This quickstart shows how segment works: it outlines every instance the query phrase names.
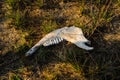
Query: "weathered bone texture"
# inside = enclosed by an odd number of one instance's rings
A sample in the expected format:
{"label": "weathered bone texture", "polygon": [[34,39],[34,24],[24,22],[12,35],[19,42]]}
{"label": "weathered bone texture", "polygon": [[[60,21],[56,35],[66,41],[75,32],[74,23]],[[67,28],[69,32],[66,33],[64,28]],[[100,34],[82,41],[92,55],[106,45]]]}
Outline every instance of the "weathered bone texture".
{"label": "weathered bone texture", "polygon": [[73,26],[69,27],[64,27],[53,31],[48,34],[44,37],[30,49],[26,54],[26,56],[33,54],[39,47],[39,46],[43,45],[44,46],[49,46],[54,44],[58,44],[60,42],[64,40],[68,41],[74,44],[80,48],[87,50],[92,50],[93,48],[94,47],[90,47],[86,45],[85,44],[85,43],[89,43],[90,41],[85,38],[81,29],[77,27]]}

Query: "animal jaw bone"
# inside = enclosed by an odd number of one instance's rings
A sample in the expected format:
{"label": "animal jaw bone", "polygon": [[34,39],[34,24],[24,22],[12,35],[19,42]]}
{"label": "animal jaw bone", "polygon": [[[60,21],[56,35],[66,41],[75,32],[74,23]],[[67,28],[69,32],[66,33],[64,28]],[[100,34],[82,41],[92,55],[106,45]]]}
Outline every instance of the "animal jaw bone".
{"label": "animal jaw bone", "polygon": [[30,49],[26,54],[26,56],[28,56],[34,53],[39,47],[39,46],[43,45],[44,46],[49,46],[54,44],[58,44],[60,42],[64,40],[68,41],[74,44],[80,48],[87,50],[92,50],[93,48],[94,47],[90,47],[86,45],[85,44],[85,43],[89,43],[90,41],[85,38],[81,29],[77,27],[73,26],[69,27],[64,27],[53,31],[48,34],[44,37]]}
{"label": "animal jaw bone", "polygon": [[61,32],[62,31],[68,28],[69,27],[63,27],[63,28],[55,30],[51,32],[44,37],[30,49],[25,55],[28,56],[34,53],[39,47],[39,46],[43,45],[44,46],[48,46],[54,44],[52,43],[48,43],[50,44],[46,43],[51,40],[53,40],[58,37],[59,42],[60,42],[64,39],[59,36],[59,35]]}
{"label": "animal jaw bone", "polygon": [[92,50],[93,48],[94,47],[90,47],[86,45],[85,44],[85,43],[89,43],[90,41],[85,38],[81,29],[77,27],[73,26],[71,27],[70,27],[62,32],[64,33],[60,35],[62,38],[70,42],[83,49],[88,50]]}
{"label": "animal jaw bone", "polygon": [[49,46],[54,44],[58,44],[59,42],[63,41],[63,38],[59,37],[55,37],[55,38],[47,40],[43,45],[44,46]]}

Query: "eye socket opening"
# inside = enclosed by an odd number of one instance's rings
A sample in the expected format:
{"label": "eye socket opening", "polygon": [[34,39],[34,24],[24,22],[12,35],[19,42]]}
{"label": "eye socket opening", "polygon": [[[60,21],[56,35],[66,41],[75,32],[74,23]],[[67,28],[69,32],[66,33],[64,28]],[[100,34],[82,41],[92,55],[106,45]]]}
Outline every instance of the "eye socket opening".
{"label": "eye socket opening", "polygon": [[91,47],[91,41],[86,41],[88,42],[84,42],[84,44],[90,47]]}

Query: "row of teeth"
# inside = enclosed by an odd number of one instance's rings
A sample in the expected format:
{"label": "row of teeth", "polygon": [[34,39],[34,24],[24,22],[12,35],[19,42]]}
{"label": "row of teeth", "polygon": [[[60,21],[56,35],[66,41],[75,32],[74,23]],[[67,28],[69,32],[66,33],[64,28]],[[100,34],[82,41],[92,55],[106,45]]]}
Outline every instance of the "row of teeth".
{"label": "row of teeth", "polygon": [[63,41],[63,38],[57,37],[46,41],[43,45],[43,46],[47,46],[55,44],[57,44],[62,41]]}

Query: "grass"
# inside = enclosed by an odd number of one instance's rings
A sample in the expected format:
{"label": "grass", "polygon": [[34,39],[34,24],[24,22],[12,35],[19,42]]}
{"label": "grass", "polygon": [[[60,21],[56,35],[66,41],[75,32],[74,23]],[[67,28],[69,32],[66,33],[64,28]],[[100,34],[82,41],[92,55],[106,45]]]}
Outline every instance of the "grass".
{"label": "grass", "polygon": [[11,74],[10,78],[8,79],[11,80],[21,80],[21,79],[18,75],[14,74]]}
{"label": "grass", "polygon": [[44,0],[37,0],[36,2],[39,7],[42,7],[44,4]]}
{"label": "grass", "polygon": [[41,28],[44,34],[46,34],[58,28],[56,27],[58,26],[55,21],[50,20],[50,21],[45,20],[45,22],[44,20],[41,26]]}
{"label": "grass", "polygon": [[[88,1],[82,0],[80,1],[76,0],[77,1],[68,0],[70,1],[62,0],[63,4],[59,5],[59,0],[54,3],[54,5],[52,5],[52,2],[47,2],[47,3],[42,0],[29,0],[31,1],[25,0],[6,0],[6,5],[8,5],[6,14],[7,18],[12,18],[12,23],[9,25],[13,25],[10,27],[14,27],[18,30],[22,30],[29,34],[28,35],[23,37],[23,41],[25,44],[18,48],[16,48],[17,44],[13,44],[18,54],[19,58],[20,61],[14,63],[15,67],[19,66],[16,70],[12,69],[13,73],[12,72],[10,76],[5,76],[7,77],[11,80],[19,80],[23,79],[30,78],[34,80],[37,78],[39,79],[48,80],[70,79],[75,80],[73,79],[84,80],[88,79],[91,80],[114,80],[119,78],[119,65],[118,67],[119,61],[119,56],[114,50],[113,53],[115,53],[115,57],[109,50],[108,46],[112,46],[114,45],[109,45],[109,43],[108,42],[104,43],[106,41],[101,42],[100,40],[104,40],[102,36],[101,38],[101,33],[102,35],[104,34],[102,30],[99,29],[105,29],[104,26],[107,26],[108,29],[110,29],[109,25],[113,19],[118,13],[115,13],[114,5],[118,7],[119,5],[120,7],[120,0],[116,0],[114,3],[113,0],[92,0]],[[91,52],[89,52],[82,50],[71,44],[64,42],[59,45],[52,46],[48,47],[42,47],[37,51],[35,55],[28,58],[23,57],[25,52],[33,45],[42,37],[46,34],[58,28],[71,25],[71,24],[81,28],[86,36],[89,38],[94,38],[90,40],[97,44],[95,45],[94,46],[96,50]],[[59,23],[56,21],[59,17],[63,19],[65,20]],[[35,16],[34,16],[30,14],[35,11]],[[116,58],[117,54],[118,56],[117,60]],[[51,4],[52,6],[53,7],[49,7]],[[78,9],[76,11],[76,8],[80,8]],[[24,32],[20,34],[24,34]],[[97,36],[93,35],[97,34]],[[22,44],[22,42],[19,43]],[[12,65],[11,63],[10,66]],[[29,74],[26,73],[28,72]]]}

